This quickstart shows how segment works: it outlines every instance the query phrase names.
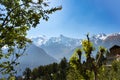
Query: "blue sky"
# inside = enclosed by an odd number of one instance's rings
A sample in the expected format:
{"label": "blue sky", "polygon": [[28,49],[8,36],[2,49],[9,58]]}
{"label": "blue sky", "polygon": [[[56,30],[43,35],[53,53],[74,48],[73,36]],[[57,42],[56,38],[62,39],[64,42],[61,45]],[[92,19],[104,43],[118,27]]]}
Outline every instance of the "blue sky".
{"label": "blue sky", "polygon": [[60,11],[55,12],[54,14],[50,15],[50,17],[49,21],[45,22],[46,21],[41,21],[41,22],[36,29],[32,28],[28,33],[28,37],[34,36],[33,37],[41,35],[46,35],[47,37],[58,36],[61,34],[62,34],[69,37],[79,38],[83,38],[88,32],[92,35],[92,34],[107,33],[105,34],[120,32],[119,25],[120,27],[120,4],[120,0],[55,0],[57,1],[52,1],[51,4],[53,6],[57,6],[62,5],[63,9]]}

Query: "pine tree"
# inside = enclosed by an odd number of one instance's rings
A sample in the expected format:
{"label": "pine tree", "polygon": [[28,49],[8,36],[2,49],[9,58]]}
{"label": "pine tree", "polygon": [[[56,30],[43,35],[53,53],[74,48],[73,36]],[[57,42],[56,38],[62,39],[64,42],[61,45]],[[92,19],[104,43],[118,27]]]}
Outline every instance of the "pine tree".
{"label": "pine tree", "polygon": [[30,80],[31,78],[31,69],[30,68],[26,68],[24,72],[23,71],[24,80]]}

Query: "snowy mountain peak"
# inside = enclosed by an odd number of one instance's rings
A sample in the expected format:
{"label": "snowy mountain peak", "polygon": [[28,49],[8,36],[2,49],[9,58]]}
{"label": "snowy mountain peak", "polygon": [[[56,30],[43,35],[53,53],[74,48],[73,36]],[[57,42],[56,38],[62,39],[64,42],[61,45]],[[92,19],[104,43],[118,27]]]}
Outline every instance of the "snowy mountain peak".
{"label": "snowy mountain peak", "polygon": [[65,36],[61,35],[58,37],[51,37],[46,43],[46,45],[57,44],[63,45],[71,47],[72,46],[78,46],[79,43],[80,45],[80,39],[76,39],[67,37]]}
{"label": "snowy mountain peak", "polygon": [[99,33],[101,34],[93,35],[92,37],[93,39],[97,39],[98,41],[98,39],[103,40],[107,37],[107,35],[103,33]]}
{"label": "snowy mountain peak", "polygon": [[102,33],[101,33],[96,36],[101,37],[106,36],[106,34]]}
{"label": "snowy mountain peak", "polygon": [[[32,38],[33,43],[38,46],[46,45],[57,44],[61,44],[67,46],[77,46],[81,44],[81,39],[78,39],[67,37],[61,34],[60,36],[56,37],[52,37],[48,39],[45,35],[40,35],[37,37]],[[92,41],[96,43],[96,44],[101,42],[109,38],[109,37],[113,38],[111,37],[118,36],[116,37],[120,36],[120,31],[119,33],[115,33],[106,35],[107,34],[102,33],[95,35],[94,34],[91,38]]]}
{"label": "snowy mountain peak", "polygon": [[120,36],[120,32],[118,33],[109,34],[108,36]]}
{"label": "snowy mountain peak", "polygon": [[33,37],[32,39],[33,43],[37,46],[41,46],[41,45],[45,44],[48,39],[45,35],[40,35],[37,37]]}
{"label": "snowy mountain peak", "polygon": [[[57,37],[52,37],[48,39],[43,36],[44,37],[40,37],[34,38],[32,39],[34,44],[43,49],[50,55],[57,59],[59,59],[70,53],[72,54],[74,51],[74,49],[81,46],[81,43],[82,39],[78,39],[67,37],[63,35],[61,35]],[[96,47],[99,46],[103,46],[109,49],[111,47],[114,45],[120,45],[120,33],[115,33],[107,35],[102,33],[103,34],[94,35],[91,37],[90,38],[93,43]]]}
{"label": "snowy mountain peak", "polygon": [[65,36],[61,34],[60,33],[60,38],[64,38]]}
{"label": "snowy mountain peak", "polygon": [[57,45],[58,44],[67,46],[71,47],[72,46],[76,46],[80,45],[80,41],[82,41],[80,39],[76,39],[67,37],[61,34],[59,37],[52,37],[48,39],[46,37],[42,36],[36,37],[37,38],[32,38],[33,43],[38,46],[39,46],[39,47],[44,45],[45,46],[51,45],[52,44],[56,44]]}

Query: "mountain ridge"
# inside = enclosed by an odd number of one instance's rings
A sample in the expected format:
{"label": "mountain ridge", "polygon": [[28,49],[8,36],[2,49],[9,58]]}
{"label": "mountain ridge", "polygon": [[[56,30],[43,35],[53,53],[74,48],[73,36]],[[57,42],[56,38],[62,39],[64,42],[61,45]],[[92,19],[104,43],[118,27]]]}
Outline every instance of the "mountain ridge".
{"label": "mountain ridge", "polygon": [[[38,45],[37,46],[43,49],[50,55],[59,60],[60,59],[63,57],[67,57],[65,56],[67,55],[71,52],[73,52],[73,48],[74,49],[78,47],[82,45],[81,44],[82,40],[85,40],[83,39],[79,39],[63,36],[65,35],[61,35],[58,37],[52,37],[46,40],[45,40],[44,44]],[[98,34],[96,35],[92,35],[90,38],[90,39],[93,43],[95,46],[103,46],[107,48],[113,47],[111,46],[118,44],[116,45],[120,45],[120,31],[119,33],[115,33],[107,34],[107,35],[103,33]],[[33,42],[33,44],[37,43],[34,41],[35,37],[33,40],[32,38]],[[38,39],[38,41],[36,40],[38,43],[39,41]]]}

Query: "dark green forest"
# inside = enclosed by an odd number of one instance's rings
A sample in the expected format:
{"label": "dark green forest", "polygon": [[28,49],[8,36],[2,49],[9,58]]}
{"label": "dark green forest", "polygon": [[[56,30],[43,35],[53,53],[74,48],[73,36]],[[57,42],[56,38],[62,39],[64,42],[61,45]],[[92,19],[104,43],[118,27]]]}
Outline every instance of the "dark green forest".
{"label": "dark green forest", "polygon": [[[16,80],[95,80],[93,79],[94,77],[93,73],[88,71],[86,74],[88,75],[84,75],[80,74],[80,71],[79,70],[75,70],[70,66],[68,62],[67,63],[65,57],[59,64],[55,63],[48,65],[44,66],[40,66],[37,68],[35,68],[32,70],[28,68],[27,67],[23,74],[24,78],[21,77],[23,76],[18,76],[17,75]],[[120,76],[120,62],[115,61],[113,62],[111,67],[108,67],[104,66],[99,69],[99,71],[98,80],[118,80],[120,79],[119,74]],[[87,77],[82,77],[85,76],[89,76],[89,78]],[[61,67],[63,66],[64,68]]]}

